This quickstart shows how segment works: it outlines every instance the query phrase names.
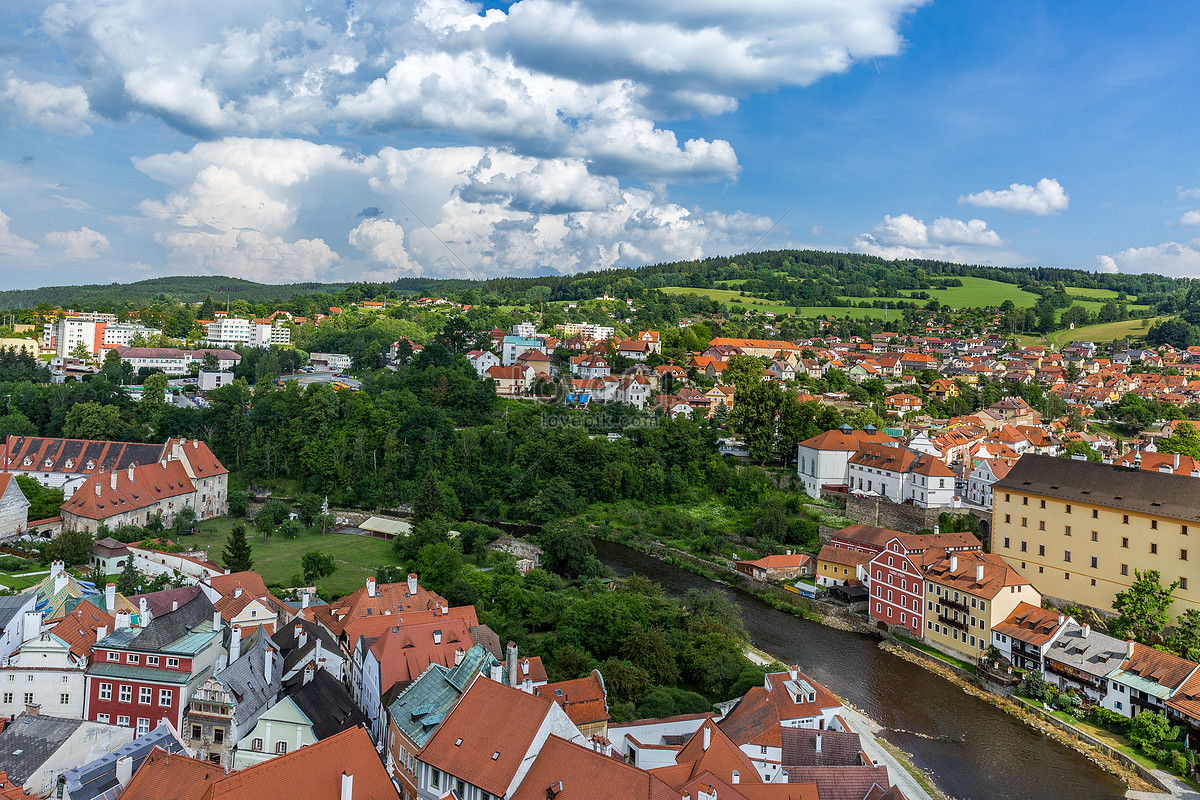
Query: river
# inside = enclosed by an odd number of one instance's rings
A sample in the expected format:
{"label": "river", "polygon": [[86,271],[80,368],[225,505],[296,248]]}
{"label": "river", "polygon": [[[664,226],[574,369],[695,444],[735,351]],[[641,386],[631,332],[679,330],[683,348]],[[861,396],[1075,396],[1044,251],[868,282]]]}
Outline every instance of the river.
{"label": "river", "polygon": [[940,788],[950,797],[974,800],[1116,800],[1124,797],[1125,785],[1089,760],[931,672],[880,649],[873,638],[830,628],[777,610],[745,592],[726,587],[616,543],[596,539],[597,557],[622,577],[636,572],[661,584],[669,594],[678,595],[690,588],[721,588],[740,606],[753,644],[787,663],[796,665],[887,728],[886,738],[912,755],[915,763],[930,773]]}

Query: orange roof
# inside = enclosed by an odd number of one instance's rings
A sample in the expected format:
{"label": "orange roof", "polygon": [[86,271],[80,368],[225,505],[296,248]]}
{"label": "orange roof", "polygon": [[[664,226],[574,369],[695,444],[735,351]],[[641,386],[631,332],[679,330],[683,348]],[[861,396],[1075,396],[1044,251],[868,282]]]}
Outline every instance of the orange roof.
{"label": "orange roof", "polygon": [[559,704],[575,724],[579,726],[609,720],[609,716],[604,685],[599,672],[594,670],[586,678],[557,682],[535,687],[534,693]]}
{"label": "orange roof", "polygon": [[[289,753],[229,774],[216,781],[203,796],[203,800],[294,800],[298,795],[308,800],[339,800],[342,796],[343,776],[352,777],[352,797],[356,800],[399,800],[399,796],[365,729],[354,727]],[[302,782],[303,789],[298,789],[298,782]]]}
{"label": "orange roof", "polygon": [[[452,775],[466,779],[482,790],[501,797],[505,796],[544,720],[553,705],[549,700],[511,688],[489,679],[480,679],[473,683],[450,714],[444,719],[422,752],[421,760]],[[492,725],[503,719],[502,736]]]}
{"label": "orange roof", "polygon": [[[992,598],[1006,587],[1020,585],[1031,585],[1030,581],[1022,577],[999,556],[978,551],[961,551],[952,554],[939,549],[926,550],[924,563],[926,579],[944,587],[951,587],[978,597]],[[977,581],[977,568],[983,565],[983,581]],[[950,570],[953,558],[955,569]]]}
{"label": "orange roof", "polygon": [[[727,734],[710,719],[706,719],[676,755],[676,766],[650,770],[672,785],[680,785],[707,772],[727,781],[731,780],[733,771],[737,771],[748,783],[761,783],[757,770],[751,760]],[[710,742],[706,748],[704,740],[707,730]]]}
{"label": "orange roof", "polygon": [[790,555],[771,555],[752,561],[738,561],[737,564],[746,564],[764,569],[798,569],[812,558],[808,554],[799,553]]}
{"label": "orange roof", "polygon": [[547,787],[555,787],[554,800],[678,800],[680,795],[658,776],[628,764],[622,760],[604,755],[551,734],[544,744],[511,800],[545,800],[548,794]]}
{"label": "orange roof", "polygon": [[1192,674],[1166,702],[1167,706],[1195,720],[1200,720],[1200,670]]}
{"label": "orange roof", "polygon": [[1038,646],[1042,645],[1049,641],[1059,626],[1060,612],[1056,609],[1045,609],[1022,601],[1003,622],[993,626],[993,631],[1012,637],[1019,641]]}
{"label": "orange roof", "polygon": [[847,566],[857,566],[871,561],[872,555],[868,553],[832,545],[824,545],[817,557],[818,561]]}
{"label": "orange roof", "polygon": [[1133,653],[1121,665],[1120,669],[1172,689],[1179,687],[1197,670],[1197,664],[1174,654],[1156,649],[1139,643],[1133,643]]}
{"label": "orange roof", "polygon": [[[381,696],[398,683],[406,684],[413,681],[432,664],[436,663],[446,667],[454,667],[456,650],[467,651],[474,643],[469,628],[477,624],[474,606],[467,606],[456,610],[461,613],[455,616],[433,616],[436,612],[417,612],[411,615],[389,615],[381,618],[392,623],[370,648],[380,666],[380,684]],[[440,635],[440,643],[435,643],[435,632]]]}
{"label": "orange roof", "polygon": [[359,635],[357,627],[360,622],[369,618],[412,611],[430,610],[446,603],[444,598],[417,585],[415,594],[410,594],[408,583],[404,582],[377,585],[373,596],[368,594],[368,587],[374,584],[374,579],[370,579],[368,585],[327,605],[318,607],[314,612],[313,618],[336,636],[341,637],[345,647],[353,647]]}
{"label": "orange roof", "polygon": [[154,505],[164,500],[194,493],[195,488],[181,461],[165,461],[89,476],[62,507],[64,512],[89,519],[100,520]]}
{"label": "orange roof", "polygon": [[0,770],[0,797],[4,800],[23,800],[23,798],[35,798],[39,796],[27,793],[24,788],[13,783],[9,778],[6,770]]}
{"label": "orange roof", "polygon": [[859,450],[864,444],[873,443],[897,442],[897,440],[879,431],[851,430],[847,427],[828,431],[801,442],[800,445],[813,449],[827,451],[845,451],[854,452]]}
{"label": "orange roof", "polygon": [[225,776],[223,769],[219,766],[203,760],[194,759],[178,754],[171,754],[156,746],[145,760],[121,795],[122,800],[199,800],[204,797],[211,784]]}
{"label": "orange roof", "polygon": [[916,452],[903,447],[894,447],[883,444],[866,443],[849,459],[850,463],[893,472],[908,472],[937,477],[954,477],[954,473],[940,460],[928,454]]}
{"label": "orange roof", "polygon": [[106,613],[86,600],[81,602],[48,631],[69,644],[73,656],[91,658],[93,646],[97,638],[97,627],[104,626],[109,633],[115,630],[115,617]]}

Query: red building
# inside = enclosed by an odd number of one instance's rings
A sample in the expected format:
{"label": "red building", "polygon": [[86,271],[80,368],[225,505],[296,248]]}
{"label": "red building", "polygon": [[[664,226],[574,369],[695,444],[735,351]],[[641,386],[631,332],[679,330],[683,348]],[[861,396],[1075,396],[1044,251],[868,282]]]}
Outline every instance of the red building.
{"label": "red building", "polygon": [[91,668],[87,670],[85,719],[136,728],[139,736],[153,729],[164,716],[180,729],[191,693],[198,684],[213,674],[221,647],[221,623],[219,615],[203,592],[197,592],[193,599],[164,615],[151,619],[141,627],[129,627],[129,614],[117,615],[117,630],[96,642]]}
{"label": "red building", "polygon": [[907,628],[909,634],[921,640],[924,635],[924,588],[925,554],[932,549],[939,557],[946,552],[981,551],[983,546],[971,534],[961,533],[918,535],[897,534],[890,539],[883,550],[874,556],[869,565],[870,594],[869,615],[874,622],[883,622],[891,628]]}

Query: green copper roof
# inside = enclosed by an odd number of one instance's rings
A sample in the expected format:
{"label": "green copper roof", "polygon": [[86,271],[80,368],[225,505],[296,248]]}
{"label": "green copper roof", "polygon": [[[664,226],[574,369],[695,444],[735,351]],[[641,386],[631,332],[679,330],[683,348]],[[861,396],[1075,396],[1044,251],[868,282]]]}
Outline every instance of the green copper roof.
{"label": "green copper roof", "polygon": [[417,747],[424,747],[444,717],[454,706],[476,675],[499,663],[483,646],[476,644],[467,651],[461,663],[449,669],[437,664],[432,665],[396,698],[388,709],[389,716],[404,735]]}

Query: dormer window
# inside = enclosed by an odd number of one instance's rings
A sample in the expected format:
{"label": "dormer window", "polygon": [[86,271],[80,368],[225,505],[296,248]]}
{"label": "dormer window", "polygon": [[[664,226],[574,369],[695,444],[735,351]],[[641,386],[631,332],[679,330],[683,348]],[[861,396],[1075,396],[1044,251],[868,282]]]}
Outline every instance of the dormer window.
{"label": "dormer window", "polygon": [[53,460],[48,458],[44,462],[44,466],[45,468],[49,468],[53,466]]}
{"label": "dormer window", "polygon": [[68,459],[65,463],[65,467],[68,469],[72,469],[74,467],[74,463],[73,459]]}
{"label": "dormer window", "polygon": [[23,461],[23,466],[27,467],[31,466],[33,462],[31,458],[26,457]]}
{"label": "dormer window", "polygon": [[93,460],[89,460],[86,465],[87,469],[91,470],[95,468],[95,461]]}

